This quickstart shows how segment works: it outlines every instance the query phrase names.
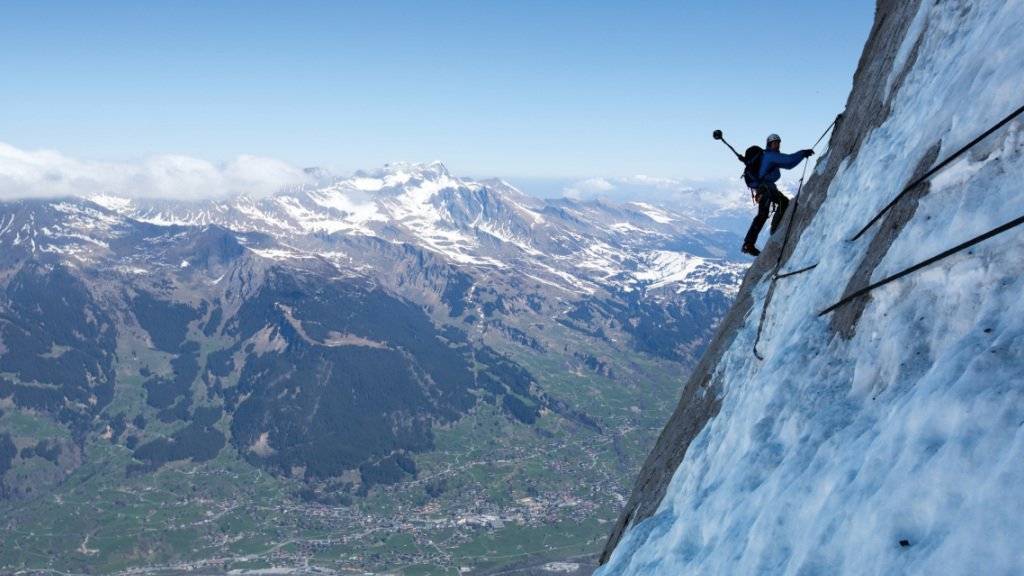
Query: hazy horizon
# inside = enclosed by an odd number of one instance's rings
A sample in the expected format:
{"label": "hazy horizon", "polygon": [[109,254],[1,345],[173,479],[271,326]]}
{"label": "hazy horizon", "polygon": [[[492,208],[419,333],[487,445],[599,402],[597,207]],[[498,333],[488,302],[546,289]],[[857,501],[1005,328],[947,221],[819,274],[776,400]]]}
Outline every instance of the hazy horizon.
{"label": "hazy horizon", "polygon": [[[222,199],[242,194],[257,197],[268,196],[297,186],[314,184],[316,180],[307,170],[322,168],[335,177],[344,178],[360,172],[381,170],[388,164],[425,164],[439,160],[456,177],[476,180],[501,179],[528,195],[540,198],[570,198],[580,200],[603,200],[615,202],[642,201],[671,204],[689,200],[699,192],[709,207],[740,207],[746,203],[746,192],[737,172],[732,178],[669,178],[645,174],[610,176],[605,174],[565,177],[535,177],[496,173],[463,172],[440,159],[417,161],[398,160],[375,166],[364,166],[352,171],[320,166],[293,166],[276,159],[244,155],[220,164],[194,157],[166,154],[125,162],[103,162],[71,157],[54,150],[23,150],[0,141],[0,201],[28,198],[46,198],[103,194],[136,198],[174,198],[180,200]],[[797,178],[787,173],[780,185],[785,189]]]}
{"label": "hazy horizon", "polygon": [[19,152],[51,150],[82,163],[121,165],[187,157],[189,165],[237,166],[275,178],[296,168],[321,165],[343,173],[398,160],[443,160],[455,173],[513,178],[582,180],[646,175],[659,178],[732,179],[736,161],[708,135],[718,127],[738,146],[761,140],[769,131],[783,134],[785,148],[807,147],[843,106],[874,7],[867,3],[798,2],[768,5],[681,5],[669,1],[627,6],[611,3],[423,4],[299,3],[285,7],[266,3],[134,4],[113,1],[87,5],[61,2],[18,3],[7,7],[0,29],[0,55],[7,89],[0,95],[0,140]]}

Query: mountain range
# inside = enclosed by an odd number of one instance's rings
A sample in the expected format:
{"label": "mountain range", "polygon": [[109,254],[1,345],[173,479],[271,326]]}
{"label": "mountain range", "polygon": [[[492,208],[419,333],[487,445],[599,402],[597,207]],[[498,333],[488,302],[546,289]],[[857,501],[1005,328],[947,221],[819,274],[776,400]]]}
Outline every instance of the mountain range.
{"label": "mountain range", "polygon": [[[267,478],[280,505],[294,512],[293,538],[309,539],[303,525],[310,509],[344,517],[340,524],[390,523],[409,516],[383,510],[400,501],[422,519],[421,561],[451,567],[457,546],[439,547],[430,535],[443,527],[460,547],[483,536],[471,528],[482,516],[541,531],[568,520],[587,527],[569,546],[588,551],[624,493],[623,482],[638,461],[677,390],[677,375],[694,364],[735,293],[745,265],[737,255],[738,239],[689,215],[650,204],[532,198],[503,181],[457,178],[441,164],[397,164],[344,177],[310,170],[312,184],[268,196],[189,201],[144,199],[111,194],[0,203],[0,491],[9,509],[0,556],[6,568],[31,568],[39,541],[13,537],[27,524],[52,531],[75,516],[96,553],[59,553],[49,567],[179,566],[180,562],[252,562],[219,538],[254,538],[254,534],[183,515],[181,546],[153,547],[140,523],[155,513],[142,497],[168,476],[188,472],[192,479],[236,468],[240,476]],[[124,493],[140,499],[122,547],[96,547],[109,528],[85,520],[82,506],[99,506],[122,521]],[[510,463],[572,452],[578,470],[557,474]],[[187,494],[228,508],[242,489],[241,479],[229,483],[237,495],[209,494],[190,480]],[[450,465],[473,456],[478,467],[507,461],[513,470],[495,477]],[[357,553],[344,567],[364,567],[400,562],[401,553],[386,547],[373,562]],[[487,553],[468,564],[487,565]],[[479,458],[480,441],[492,458]],[[358,550],[366,541],[344,542]]]}

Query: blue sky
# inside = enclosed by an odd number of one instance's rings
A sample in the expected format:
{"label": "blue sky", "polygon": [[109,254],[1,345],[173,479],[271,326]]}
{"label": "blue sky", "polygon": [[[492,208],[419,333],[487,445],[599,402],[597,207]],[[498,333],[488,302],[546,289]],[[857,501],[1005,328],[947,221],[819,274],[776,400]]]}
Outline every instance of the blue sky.
{"label": "blue sky", "polygon": [[738,166],[709,135],[718,127],[739,147],[775,131],[783,135],[785,149],[808,146],[844,105],[857,61],[873,17],[873,1],[706,2],[446,1],[416,2],[6,2],[0,20],[0,141],[23,150],[52,149],[76,158],[124,163],[160,154],[183,154],[219,163],[247,154],[275,158],[296,166],[324,165],[340,170],[371,168],[392,160],[443,160],[456,174],[544,178],[647,175],[689,178],[734,177]]}

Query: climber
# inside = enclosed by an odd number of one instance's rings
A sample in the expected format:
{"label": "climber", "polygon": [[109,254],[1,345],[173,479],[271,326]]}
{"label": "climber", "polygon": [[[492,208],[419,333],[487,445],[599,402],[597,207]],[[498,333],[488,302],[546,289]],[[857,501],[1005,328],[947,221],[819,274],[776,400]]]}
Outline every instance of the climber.
{"label": "climber", "polygon": [[814,154],[813,149],[806,149],[790,154],[780,153],[781,139],[777,134],[772,134],[767,137],[766,149],[762,150],[756,146],[751,146],[741,159],[745,165],[744,179],[753,192],[754,200],[758,205],[758,211],[746,235],[741,249],[744,253],[756,256],[761,252],[755,246],[758,236],[767,220],[772,205],[776,206],[769,233],[774,233],[783,219],[789,200],[777,187],[775,183],[781,176],[780,169],[793,169],[804,159]]}

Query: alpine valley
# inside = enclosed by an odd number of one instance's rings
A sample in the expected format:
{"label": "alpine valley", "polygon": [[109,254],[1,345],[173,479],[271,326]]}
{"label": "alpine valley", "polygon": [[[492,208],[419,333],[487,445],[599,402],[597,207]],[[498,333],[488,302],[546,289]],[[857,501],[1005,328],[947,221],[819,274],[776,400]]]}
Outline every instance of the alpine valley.
{"label": "alpine valley", "polygon": [[650,204],[534,198],[499,180],[456,178],[441,164],[398,164],[345,177],[310,169],[308,185],[266,197],[195,201],[139,199],[115,194],[0,203],[0,571],[59,571],[63,573],[211,573],[272,569],[330,573],[484,574],[507,570],[584,573],[624,503],[629,485],[679,396],[680,387],[729,307],[745,270],[737,236],[704,223],[697,214]]}

